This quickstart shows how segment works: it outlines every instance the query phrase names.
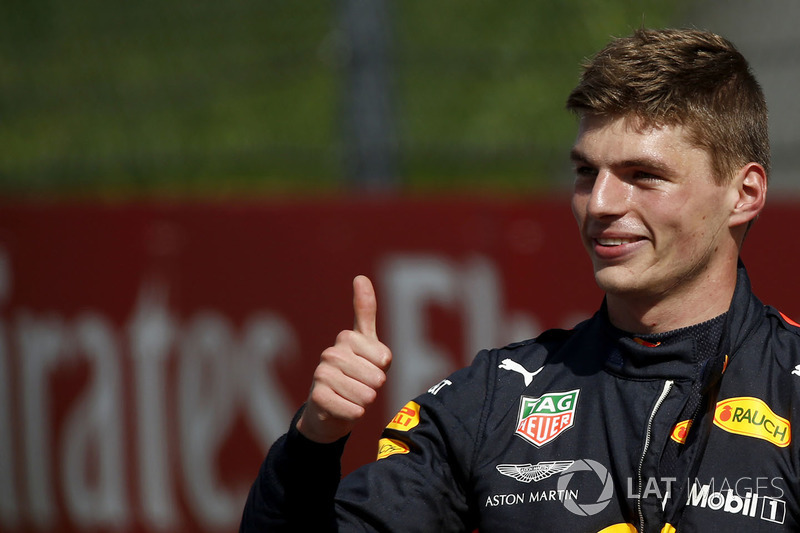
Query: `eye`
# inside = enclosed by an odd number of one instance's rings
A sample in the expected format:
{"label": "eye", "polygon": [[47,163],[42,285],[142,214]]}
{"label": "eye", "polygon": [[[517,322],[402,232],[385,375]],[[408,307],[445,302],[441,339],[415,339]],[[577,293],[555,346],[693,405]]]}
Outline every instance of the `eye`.
{"label": "eye", "polygon": [[587,194],[591,192],[598,174],[597,168],[587,165],[579,164],[574,166],[574,192],[577,194]]}
{"label": "eye", "polygon": [[590,178],[592,179],[596,177],[597,173],[597,169],[593,167],[586,165],[577,165],[574,171],[577,178]]}
{"label": "eye", "polygon": [[644,171],[635,171],[633,174],[633,178],[638,181],[660,181],[663,179],[662,176],[648,172]]}

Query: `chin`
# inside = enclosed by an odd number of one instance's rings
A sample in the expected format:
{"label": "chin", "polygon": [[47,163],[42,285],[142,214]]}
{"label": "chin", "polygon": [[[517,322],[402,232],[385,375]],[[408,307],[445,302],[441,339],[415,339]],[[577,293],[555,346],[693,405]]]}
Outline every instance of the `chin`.
{"label": "chin", "polygon": [[609,272],[610,269],[606,268],[595,272],[595,280],[597,285],[603,292],[613,294],[626,294],[638,292],[640,285],[637,280],[631,273]]}

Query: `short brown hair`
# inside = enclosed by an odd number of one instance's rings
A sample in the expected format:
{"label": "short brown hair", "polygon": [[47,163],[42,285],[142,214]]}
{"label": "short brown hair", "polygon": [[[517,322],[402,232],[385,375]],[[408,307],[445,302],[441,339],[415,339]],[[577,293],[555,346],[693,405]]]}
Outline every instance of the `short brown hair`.
{"label": "short brown hair", "polygon": [[692,143],[708,150],[711,157],[716,181],[721,183],[732,177],[739,168],[750,162],[760,163],[769,173],[770,157],[767,111],[764,95],[746,60],[728,40],[707,31],[670,29],[659,30],[639,29],[632,36],[613,40],[593,58],[584,64],[584,70],[578,86],[568,95],[567,108],[581,116],[588,114],[606,116],[635,116],[650,125],[681,125],[687,128]]}

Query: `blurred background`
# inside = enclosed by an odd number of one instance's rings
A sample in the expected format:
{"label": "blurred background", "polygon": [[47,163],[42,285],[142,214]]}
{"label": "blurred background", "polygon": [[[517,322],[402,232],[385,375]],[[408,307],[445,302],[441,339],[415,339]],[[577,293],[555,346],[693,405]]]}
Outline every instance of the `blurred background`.
{"label": "blurred background", "polygon": [[773,160],[770,206],[747,243],[745,257],[759,295],[791,315],[800,316],[791,267],[797,254],[787,235],[800,218],[792,156],[800,145],[800,103],[794,94],[800,82],[800,4],[775,0],[756,2],[589,0],[487,2],[356,0],[304,3],[279,0],[190,1],[4,0],[0,2],[0,531],[236,531],[244,497],[270,444],[284,431],[303,400],[320,351],[351,323],[350,279],[364,272],[377,282],[380,333],[397,359],[385,395],[353,437],[344,462],[346,472],[374,456],[379,430],[403,404],[470,360],[477,350],[534,335],[546,327],[569,327],[595,310],[601,299],[575,234],[567,201],[571,183],[567,154],[575,132],[575,119],[563,109],[565,98],[578,79],[580,63],[610,40],[640,27],[690,26],[718,31],[740,47],[764,87],[771,113]]}
{"label": "blurred background", "polygon": [[573,118],[563,112],[563,100],[577,78],[579,61],[597,51],[613,35],[625,35],[638,26],[688,25],[716,30],[736,42],[751,60],[771,99],[776,160],[776,184],[786,182],[780,161],[800,135],[790,119],[799,105],[790,90],[800,75],[797,34],[791,29],[799,8],[793,2],[672,2],[566,0],[558,3],[511,1],[499,9],[492,2],[353,0],[305,4],[275,0],[123,2],[80,0],[72,2],[5,0],[0,6],[0,106],[0,193],[7,197],[182,198],[347,192],[376,189],[400,193],[456,192],[537,193],[569,185],[563,154],[574,133]]}

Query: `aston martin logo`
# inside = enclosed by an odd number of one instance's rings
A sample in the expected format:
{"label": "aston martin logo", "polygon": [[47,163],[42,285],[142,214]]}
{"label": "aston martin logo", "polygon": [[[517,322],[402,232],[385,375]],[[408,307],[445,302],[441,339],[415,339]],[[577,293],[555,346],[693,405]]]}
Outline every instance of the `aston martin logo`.
{"label": "aston martin logo", "polygon": [[523,464],[501,464],[496,466],[496,469],[502,474],[513,478],[525,483],[530,483],[532,480],[537,482],[558,473],[562,472],[570,467],[575,461],[543,461],[534,465],[529,463]]}

